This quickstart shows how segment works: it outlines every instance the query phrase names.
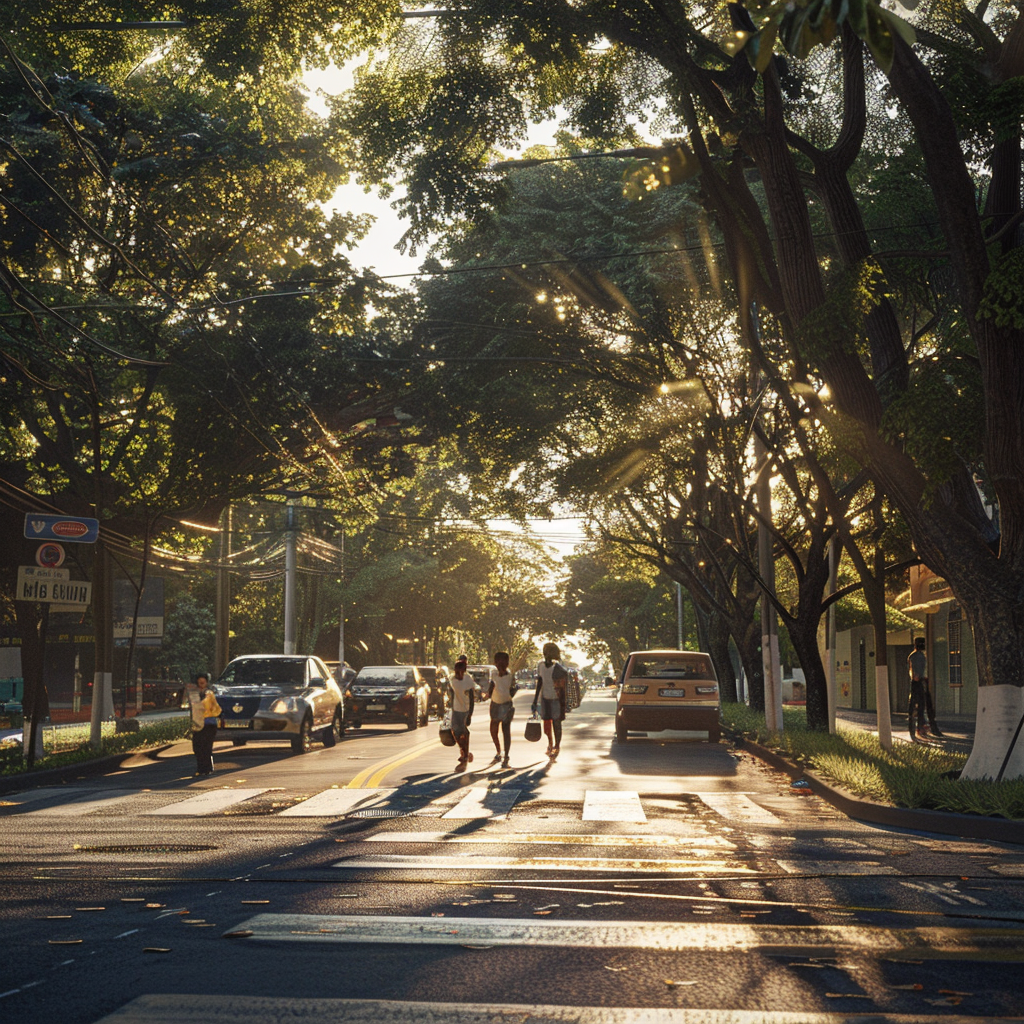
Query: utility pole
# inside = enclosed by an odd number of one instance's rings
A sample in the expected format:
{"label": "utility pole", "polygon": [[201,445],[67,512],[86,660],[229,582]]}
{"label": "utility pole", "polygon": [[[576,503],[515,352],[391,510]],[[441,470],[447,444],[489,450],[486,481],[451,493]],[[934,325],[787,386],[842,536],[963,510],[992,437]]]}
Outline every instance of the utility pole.
{"label": "utility pole", "polygon": [[756,491],[760,519],[758,533],[759,572],[762,582],[761,614],[762,654],[764,676],[766,727],[769,732],[783,732],[782,694],[777,615],[771,597],[775,592],[775,571],[770,524],[772,520],[770,474],[771,461],[767,449],[759,435],[755,433],[755,452],[758,468]]}
{"label": "utility pole", "polygon": [[[836,708],[837,702],[836,669],[836,621],[837,603],[833,600],[828,609],[827,642],[826,646],[828,654],[827,677],[828,719],[830,734],[836,734]],[[838,565],[840,549],[838,538],[834,536],[829,543],[829,571],[828,592],[831,597],[835,594],[837,587]]]}
{"label": "utility pole", "polygon": [[677,581],[676,586],[677,622],[677,647],[679,651],[683,650],[683,635],[684,631],[683,624],[683,596],[681,583]]}
{"label": "utility pole", "polygon": [[95,749],[100,749],[102,736],[102,721],[113,716],[112,679],[113,647],[112,640],[112,605],[110,559],[104,539],[101,535],[95,545],[94,574],[92,596],[92,613],[95,638],[95,660],[90,725],[90,745]]}
{"label": "utility pole", "polygon": [[[344,676],[345,656],[345,610],[343,601],[339,606],[339,646],[338,650],[339,670],[339,683]],[[341,537],[341,581],[343,586],[345,581],[345,535],[343,530]]]}
{"label": "utility pole", "polygon": [[218,558],[218,565],[216,581],[216,628],[214,658],[214,678],[219,677],[230,659],[230,588],[229,562],[232,546],[233,512],[229,503],[222,514]]}
{"label": "utility pole", "polygon": [[296,509],[294,498],[288,497],[287,504],[285,544],[284,623],[284,645],[283,654],[296,654],[296,613],[295,602],[297,547]]}

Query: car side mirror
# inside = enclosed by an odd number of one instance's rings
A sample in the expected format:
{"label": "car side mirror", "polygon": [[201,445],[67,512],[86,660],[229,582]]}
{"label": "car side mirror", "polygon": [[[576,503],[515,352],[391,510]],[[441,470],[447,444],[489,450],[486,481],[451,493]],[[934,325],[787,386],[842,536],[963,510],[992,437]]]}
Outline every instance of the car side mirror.
{"label": "car side mirror", "polygon": [[315,676],[310,678],[310,685],[319,686],[323,686],[327,683],[323,678],[318,676]]}

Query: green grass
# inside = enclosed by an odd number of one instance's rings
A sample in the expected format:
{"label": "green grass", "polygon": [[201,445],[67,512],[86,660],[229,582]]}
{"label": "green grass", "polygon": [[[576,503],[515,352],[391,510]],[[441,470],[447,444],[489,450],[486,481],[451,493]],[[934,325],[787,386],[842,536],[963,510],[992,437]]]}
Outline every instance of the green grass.
{"label": "green grass", "polygon": [[[126,753],[187,738],[191,732],[191,721],[187,715],[147,723],[139,718],[140,728],[135,732],[116,733],[114,722],[103,722],[100,750],[94,750],[89,744],[90,724],[57,731],[44,729],[44,748],[42,756],[36,758],[34,770],[55,768],[82,763],[111,754]],[[21,755],[21,746],[11,744],[0,748],[0,775],[6,776],[24,773],[27,769]],[[58,737],[59,749],[54,749],[54,736]]]}
{"label": "green grass", "polygon": [[772,734],[766,729],[764,715],[739,704],[722,704],[722,718],[727,727],[771,749],[793,763],[804,765],[854,794],[896,807],[929,809],[1012,819],[1024,819],[1024,779],[997,782],[951,779],[945,774],[961,770],[968,759],[966,755],[927,745],[896,743],[891,751],[883,749],[876,736],[863,730],[839,728],[835,735],[808,730],[804,708],[783,708],[784,732]]}

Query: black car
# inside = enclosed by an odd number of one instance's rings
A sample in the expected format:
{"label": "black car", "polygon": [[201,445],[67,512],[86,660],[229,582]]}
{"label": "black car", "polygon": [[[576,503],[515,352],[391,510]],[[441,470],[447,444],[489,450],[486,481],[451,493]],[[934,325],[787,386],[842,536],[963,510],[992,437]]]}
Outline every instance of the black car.
{"label": "black car", "polygon": [[393,723],[404,722],[411,731],[428,722],[429,688],[417,668],[412,665],[392,665],[388,666],[366,666],[360,669],[346,692],[352,696],[347,702],[347,722],[357,729],[367,722]]}

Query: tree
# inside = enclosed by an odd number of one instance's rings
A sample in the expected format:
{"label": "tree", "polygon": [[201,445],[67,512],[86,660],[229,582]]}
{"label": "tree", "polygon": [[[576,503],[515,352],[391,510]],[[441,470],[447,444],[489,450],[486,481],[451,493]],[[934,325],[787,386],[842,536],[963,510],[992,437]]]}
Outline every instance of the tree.
{"label": "tree", "polygon": [[[669,144],[633,177],[639,195],[682,179],[698,177],[702,200],[722,233],[743,342],[796,421],[805,409],[829,425],[836,439],[870,472],[906,520],[920,557],[948,580],[974,629],[982,685],[999,687],[984,702],[968,777],[1024,772],[1024,747],[1012,751],[1010,722],[1024,710],[1024,619],[1018,610],[1024,579],[1024,323],[1014,282],[1021,279],[1021,76],[1024,71],[1024,15],[1012,4],[944,7],[918,36],[873,0],[800,6],[730,6],[732,25],[700,6],[556,1],[533,6],[478,0],[438,22],[425,60],[416,61],[412,48],[393,47],[390,63],[368,65],[345,121],[367,138],[367,175],[376,173],[382,153],[397,152],[405,173],[414,239],[436,218],[488,212],[504,193],[489,167],[491,147],[513,138],[527,118],[566,104],[567,117],[604,143],[629,144],[629,112],[661,108]],[[866,84],[878,82],[877,67],[914,161],[933,193],[942,244],[912,254],[947,274],[946,316],[928,335],[942,367],[954,375],[964,355],[976,363],[984,414],[973,426],[979,444],[972,450],[915,429],[914,415],[929,404],[931,373],[912,364],[914,325],[901,322],[888,296],[887,271],[901,254],[870,238],[852,172],[878,119]],[[773,361],[760,345],[749,312],[755,301],[785,340],[786,358]],[[826,260],[814,233],[811,198],[824,204],[836,260]],[[973,477],[977,472],[998,504],[998,522],[987,519]],[[831,61],[843,72],[841,94],[820,86]],[[972,84],[967,102],[944,89],[966,75]],[[460,112],[444,100],[462,88],[475,99]],[[778,39],[792,56],[773,54]],[[875,61],[865,66],[865,42]]]}
{"label": "tree", "polygon": [[186,592],[180,595],[168,615],[161,653],[162,661],[181,678],[186,682],[194,681],[196,674],[201,671],[207,671],[213,647],[214,627],[214,615],[210,608],[199,604],[192,595]]}

